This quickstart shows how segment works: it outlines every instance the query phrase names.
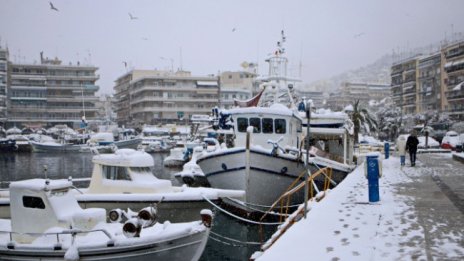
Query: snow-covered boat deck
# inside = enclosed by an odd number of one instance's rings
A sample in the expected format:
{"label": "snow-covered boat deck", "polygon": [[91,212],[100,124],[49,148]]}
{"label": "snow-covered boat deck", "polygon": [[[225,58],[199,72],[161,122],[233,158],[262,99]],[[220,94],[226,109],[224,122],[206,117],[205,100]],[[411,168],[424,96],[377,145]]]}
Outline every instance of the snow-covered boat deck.
{"label": "snow-covered boat deck", "polygon": [[462,163],[452,159],[452,154],[419,154],[415,167],[410,167],[408,156],[406,167],[400,167],[400,158],[393,156],[386,160],[381,156],[383,163],[383,176],[380,180],[380,203],[368,204],[368,184],[364,174],[364,164],[362,164],[337,187],[328,193],[324,199],[317,203],[312,202],[306,219],[302,219],[291,227],[269,248],[263,252],[256,252],[252,257],[258,261],[271,260],[464,260],[464,188],[464,169]]}

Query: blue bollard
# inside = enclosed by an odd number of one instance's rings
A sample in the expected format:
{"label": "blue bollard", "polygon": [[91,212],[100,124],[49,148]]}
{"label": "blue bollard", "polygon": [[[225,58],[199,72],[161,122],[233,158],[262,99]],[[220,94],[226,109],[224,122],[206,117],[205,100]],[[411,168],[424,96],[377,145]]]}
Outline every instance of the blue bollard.
{"label": "blue bollard", "polygon": [[378,154],[368,154],[366,157],[366,167],[368,183],[369,201],[370,202],[377,202],[380,200],[379,193],[379,179],[381,175],[381,164],[379,163]]}
{"label": "blue bollard", "polygon": [[390,146],[388,142],[385,142],[384,145],[385,159],[388,159],[389,157],[389,152]]}

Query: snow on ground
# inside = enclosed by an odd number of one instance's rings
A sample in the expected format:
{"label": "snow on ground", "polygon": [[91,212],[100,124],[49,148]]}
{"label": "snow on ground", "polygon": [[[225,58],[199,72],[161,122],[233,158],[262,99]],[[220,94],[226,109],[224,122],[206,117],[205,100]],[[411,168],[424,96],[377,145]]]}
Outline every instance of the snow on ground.
{"label": "snow on ground", "polygon": [[[360,166],[353,172],[337,187],[331,191],[323,200],[316,204],[312,204],[306,220],[302,219],[291,227],[273,246],[263,253],[255,253],[254,257],[259,261],[274,260],[427,260],[427,255],[424,245],[424,229],[418,223],[414,207],[414,199],[408,196],[402,196],[398,190],[400,186],[412,182],[411,178],[420,174],[417,168],[404,167],[400,169],[399,158],[391,157],[387,160],[383,160],[383,176],[380,181],[380,202],[373,204],[368,204],[368,187],[367,180],[364,175],[364,164]],[[455,239],[450,238],[450,242],[442,241],[441,245],[451,251],[460,251],[461,247],[451,242]],[[439,157],[450,157],[450,155],[439,155]]]}

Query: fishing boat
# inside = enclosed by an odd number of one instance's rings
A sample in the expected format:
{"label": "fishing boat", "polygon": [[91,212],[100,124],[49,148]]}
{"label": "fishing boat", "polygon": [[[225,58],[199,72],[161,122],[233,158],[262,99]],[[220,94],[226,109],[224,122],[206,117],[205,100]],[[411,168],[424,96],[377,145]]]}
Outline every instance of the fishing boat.
{"label": "fishing boat", "polygon": [[[308,151],[304,141],[308,139],[316,144],[315,136],[303,129],[303,117],[297,109],[293,87],[296,80],[286,77],[287,65],[288,61],[281,43],[286,42],[282,31],[282,38],[273,56],[266,60],[269,64],[269,76],[262,79],[261,92],[253,98],[247,101],[236,101],[237,108],[221,111],[216,113],[218,128],[231,131],[235,134],[234,146],[209,153],[199,155],[196,162],[199,166],[211,187],[225,189],[237,189],[246,191],[245,201],[241,202],[234,200],[226,202],[232,206],[247,213],[267,210],[289,187],[296,180],[306,171],[314,173],[320,169],[327,167],[332,168],[333,174],[331,181],[335,184],[343,179],[354,169],[349,163],[349,153],[344,154],[345,158],[340,161],[335,160],[322,150],[312,145]],[[337,145],[341,147],[347,144],[341,151],[348,151],[350,135],[348,129],[343,126],[337,126],[328,137],[336,136]],[[301,191],[292,198],[291,204],[298,204],[303,202],[305,192]],[[326,141],[324,149],[329,149],[332,143],[327,140],[316,140],[320,142]],[[324,121],[321,117],[320,124],[331,124],[330,116]],[[308,167],[305,166],[308,153]],[[343,118],[342,123],[347,119]]]}
{"label": "fishing boat", "polygon": [[202,220],[184,223],[157,222],[155,208],[147,207],[136,213],[125,212],[125,220],[115,219],[110,219],[113,223],[106,223],[106,210],[99,208],[82,209],[78,204],[74,196],[70,192],[73,187],[72,181],[63,180],[32,179],[10,183],[11,203],[11,219],[0,219],[0,260],[198,260],[203,252],[208,238],[211,225],[212,215],[211,211],[207,210],[201,212]]}

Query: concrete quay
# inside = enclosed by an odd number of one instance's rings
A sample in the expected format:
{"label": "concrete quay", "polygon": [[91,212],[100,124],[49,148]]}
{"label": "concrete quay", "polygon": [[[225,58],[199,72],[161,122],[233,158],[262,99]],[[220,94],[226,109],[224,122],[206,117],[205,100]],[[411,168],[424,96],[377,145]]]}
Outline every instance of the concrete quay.
{"label": "concrete quay", "polygon": [[419,154],[415,167],[410,167],[408,158],[405,166],[401,168],[399,158],[394,156],[386,160],[381,155],[383,166],[383,175],[380,181],[380,202],[368,203],[368,185],[364,173],[364,165],[362,164],[320,202],[311,202],[307,218],[296,223],[277,240],[270,248],[263,252],[258,252],[252,257],[256,260],[395,260],[464,260],[464,163],[454,160],[451,153]]}

